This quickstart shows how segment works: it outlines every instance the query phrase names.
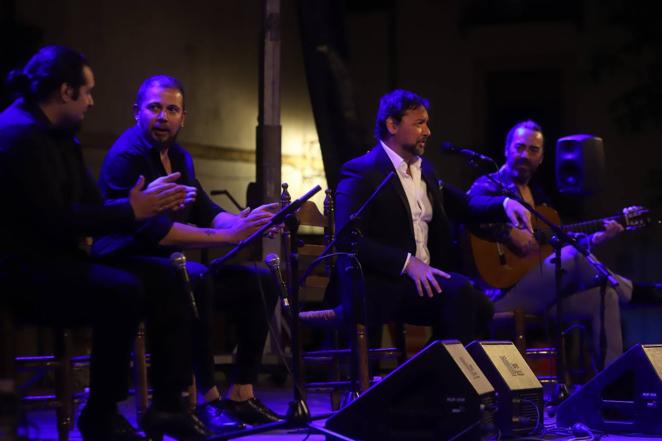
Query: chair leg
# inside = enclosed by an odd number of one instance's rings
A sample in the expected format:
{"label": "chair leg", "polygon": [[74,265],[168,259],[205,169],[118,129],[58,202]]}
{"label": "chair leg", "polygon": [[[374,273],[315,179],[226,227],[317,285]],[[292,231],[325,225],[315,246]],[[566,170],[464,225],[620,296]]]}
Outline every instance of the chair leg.
{"label": "chair leg", "polygon": [[527,347],[526,344],[526,338],[525,334],[526,330],[525,318],[525,314],[524,310],[520,309],[515,309],[513,312],[513,316],[515,328],[515,345],[522,355],[525,356]]}
{"label": "chair leg", "polygon": [[406,361],[408,357],[406,343],[406,336],[407,332],[405,324],[400,321],[396,321],[398,322],[393,323],[391,329],[391,335],[394,342],[395,346],[400,352],[397,358],[398,365],[402,364]]}
{"label": "chair leg", "polygon": [[134,366],[134,382],[136,409],[136,421],[140,424],[148,404],[147,366],[146,360],[145,339],[145,325],[141,322],[139,326],[134,345],[134,358],[133,362]]}
{"label": "chair leg", "polygon": [[69,438],[69,433],[72,429],[73,411],[73,377],[72,358],[73,346],[71,330],[69,329],[56,330],[55,354],[56,358],[55,379],[55,383],[57,402],[57,421],[59,441],[67,441]]}
{"label": "chair leg", "polygon": [[0,395],[8,401],[12,399],[13,403],[6,413],[0,416],[0,439],[7,439],[10,441],[17,439],[18,411],[18,399],[16,390],[15,371],[15,342],[13,316],[5,304],[0,304]]}
{"label": "chair leg", "polygon": [[365,325],[357,324],[356,327],[356,360],[358,387],[358,392],[362,393],[369,388],[369,371],[368,348],[366,329]]}
{"label": "chair leg", "polygon": [[194,411],[197,405],[197,390],[195,374],[192,379],[192,381],[191,385],[187,388],[189,409],[190,411]]}

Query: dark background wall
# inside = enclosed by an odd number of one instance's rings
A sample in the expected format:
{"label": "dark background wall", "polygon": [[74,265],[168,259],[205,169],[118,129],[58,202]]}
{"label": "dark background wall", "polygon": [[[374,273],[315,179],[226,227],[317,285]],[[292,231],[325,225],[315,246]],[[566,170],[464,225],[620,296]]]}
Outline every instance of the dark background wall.
{"label": "dark background wall", "polygon": [[[567,218],[606,216],[626,205],[643,204],[662,212],[662,181],[660,115],[662,72],[658,59],[662,48],[661,28],[652,1],[450,0],[350,0],[338,3],[344,15],[349,53],[347,62],[366,148],[372,145],[372,125],[379,97],[393,87],[410,88],[432,100],[432,136],[427,153],[447,181],[465,188],[478,173],[459,159],[440,154],[436,147],[443,139],[472,147],[502,160],[504,132],[517,120],[530,117],[540,121],[546,134],[546,157],[542,172],[543,180]],[[186,84],[189,119],[181,138],[193,150],[203,183],[209,188],[228,188],[243,202],[245,187],[255,177],[254,152],[257,106],[260,0],[135,2],[124,0],[110,2],[22,0],[2,2],[1,68],[6,71],[42,44],[66,44],[84,51],[90,59],[97,75],[96,108],[90,113],[81,136],[92,168],[97,169],[113,138],[131,123],[130,106],[140,80],[160,71],[178,76]],[[296,0],[282,0],[282,69],[283,179],[293,184],[295,196],[311,185],[324,180],[319,144],[306,83]],[[575,133],[591,133],[603,137],[609,178],[604,193],[584,199],[561,198],[553,192],[554,143],[558,137]],[[659,228],[624,235],[606,246],[602,256],[620,272],[651,280],[661,280],[660,258],[661,233]]]}

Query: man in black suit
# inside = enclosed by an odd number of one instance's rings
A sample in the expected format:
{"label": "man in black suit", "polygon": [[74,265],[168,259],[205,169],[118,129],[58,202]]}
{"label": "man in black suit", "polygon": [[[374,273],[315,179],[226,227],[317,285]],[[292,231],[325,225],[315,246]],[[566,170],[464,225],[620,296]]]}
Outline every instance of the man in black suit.
{"label": "man in black suit", "polygon": [[[427,100],[409,91],[394,90],[381,98],[374,134],[379,143],[367,153],[343,165],[336,195],[336,221],[338,232],[391,171],[397,175],[385,186],[364,214],[360,223],[362,236],[358,244],[358,254],[365,280],[367,322],[369,335],[376,336],[382,323],[395,319],[414,324],[433,326],[433,338],[456,338],[465,343],[484,336],[493,313],[493,308],[488,298],[465,277],[453,271],[454,259],[450,220],[503,221],[510,219],[513,223],[530,228],[528,213],[518,202],[502,197],[469,197],[449,187],[440,188],[438,179],[430,163],[422,158],[430,132]],[[341,287],[345,277],[340,270]]]}

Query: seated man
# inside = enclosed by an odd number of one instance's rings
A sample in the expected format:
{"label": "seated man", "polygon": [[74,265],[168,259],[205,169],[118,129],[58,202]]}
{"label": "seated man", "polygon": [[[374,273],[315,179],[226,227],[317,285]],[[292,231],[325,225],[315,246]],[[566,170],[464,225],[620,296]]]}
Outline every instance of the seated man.
{"label": "seated man", "polygon": [[[209,198],[196,178],[191,155],[175,140],[186,119],[184,90],[179,81],[169,76],[154,76],[145,80],[139,89],[134,107],[135,125],[124,132],[109,151],[102,167],[99,183],[106,198],[124,197],[130,189],[130,182],[140,176],[157,181],[174,172],[188,189],[187,203],[144,223],[129,234],[98,237],[93,250],[106,261],[140,275],[144,278],[150,307],[157,310],[163,307],[161,299],[164,292],[180,292],[179,299],[188,300],[176,280],[176,274],[168,258],[173,251],[194,247],[209,247],[238,242],[269,222],[278,204],[272,204],[245,210],[237,215],[226,212]],[[195,411],[211,430],[219,431],[225,428],[227,420],[220,418],[222,411],[245,423],[258,424],[279,420],[277,416],[254,396],[253,385],[257,379],[270,318],[279,292],[268,273],[237,266],[221,268],[214,277],[215,290],[211,291],[205,278],[206,268],[199,263],[188,262],[188,268],[200,309],[200,320],[195,320],[193,337],[179,333],[169,325],[168,319],[152,324],[154,334],[175,333],[186,346],[193,344],[193,360],[196,379],[203,403]],[[225,400],[221,400],[214,379],[212,332],[214,304],[231,312],[231,318],[236,321],[238,342],[236,359]],[[190,382],[191,377],[182,368],[179,382]],[[190,305],[178,311],[191,316]],[[177,356],[184,359],[185,351]]]}
{"label": "seated man", "polygon": [[[397,174],[382,190],[363,215],[360,225],[362,236],[358,244],[358,255],[365,282],[368,335],[373,341],[383,323],[395,319],[414,324],[433,326],[433,338],[455,338],[465,343],[485,335],[493,313],[489,299],[473,287],[469,279],[450,270],[454,264],[449,219],[465,220],[470,219],[511,220],[529,225],[526,211],[517,202],[501,197],[469,197],[460,192],[439,188],[438,179],[430,163],[422,157],[430,132],[427,100],[409,91],[394,90],[381,98],[375,126],[375,136],[379,142],[369,152],[343,165],[336,194],[336,223],[338,232],[391,171]],[[343,296],[343,309],[347,311],[347,296]],[[339,271],[340,281],[344,279],[344,271]],[[347,266],[339,262],[337,269]]]}
{"label": "seated man", "polygon": [[157,214],[160,208],[169,209],[182,203],[186,193],[184,188],[166,180],[142,192],[145,181],[141,176],[123,198],[105,204],[85,166],[81,149],[75,134],[86,113],[93,105],[92,92],[95,83],[92,70],[83,55],[66,47],[48,46],[38,51],[21,70],[11,72],[8,84],[18,97],[0,116],[0,185],[5,213],[0,219],[0,269],[10,280],[13,288],[3,289],[6,301],[22,314],[49,324],[72,325],[89,324],[94,328],[90,372],[90,395],[77,423],[85,441],[127,441],[143,439],[118,412],[117,402],[127,397],[129,358],[139,319],[139,307],[144,293],[141,281],[130,273],[91,261],[81,246],[85,236],[131,230],[136,221],[143,221]]}
{"label": "seated man", "polygon": [[[601,322],[601,292],[594,282],[595,272],[586,259],[571,246],[564,246],[562,250],[563,286],[563,291],[574,290],[571,294],[566,293],[561,310],[571,318],[588,319],[592,321],[594,349],[598,366],[607,365],[623,352],[619,302],[627,303],[633,299],[650,303],[656,295],[654,291],[620,276],[618,289],[608,286],[604,300],[604,327]],[[503,184],[531,205],[546,205],[549,201],[541,189],[532,178],[544,159],[543,135],[541,127],[532,120],[516,123],[510,130],[506,138],[505,151],[506,162],[500,170],[490,176]],[[504,295],[495,302],[495,310],[506,311],[521,308],[530,313],[540,313],[554,305],[556,299],[554,267],[551,255],[539,265],[534,267],[513,286],[505,291]],[[507,244],[523,257],[539,253],[539,245],[530,231],[504,224],[475,229],[482,236]],[[604,230],[587,237],[584,246],[598,245],[623,231],[623,226],[615,221],[606,221]],[[493,196],[501,194],[498,186],[486,176],[482,176],[473,184],[468,193],[475,196]],[[601,354],[600,337],[603,329],[606,340],[606,352]]]}

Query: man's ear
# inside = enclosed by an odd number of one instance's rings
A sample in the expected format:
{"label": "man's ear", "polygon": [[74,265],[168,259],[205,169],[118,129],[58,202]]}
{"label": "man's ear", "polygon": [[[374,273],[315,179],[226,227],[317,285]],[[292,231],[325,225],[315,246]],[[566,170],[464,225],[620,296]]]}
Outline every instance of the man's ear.
{"label": "man's ear", "polygon": [[134,103],[132,107],[133,115],[137,123],[139,119],[139,107],[138,105]]}
{"label": "man's ear", "polygon": [[389,131],[390,135],[395,135],[397,132],[399,124],[394,119],[394,118],[389,116],[385,121],[387,130]]}
{"label": "man's ear", "polygon": [[73,96],[74,94],[74,90],[72,86],[68,83],[62,83],[59,88],[57,92],[57,97],[59,101],[66,103],[74,100]]}
{"label": "man's ear", "polygon": [[186,110],[183,110],[182,115],[181,124],[180,122],[180,127],[182,128],[184,127],[184,123],[186,119],[187,114]]}

